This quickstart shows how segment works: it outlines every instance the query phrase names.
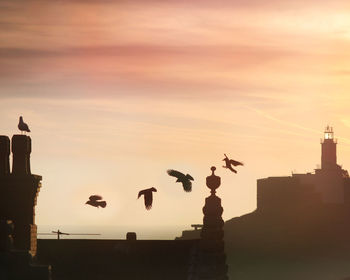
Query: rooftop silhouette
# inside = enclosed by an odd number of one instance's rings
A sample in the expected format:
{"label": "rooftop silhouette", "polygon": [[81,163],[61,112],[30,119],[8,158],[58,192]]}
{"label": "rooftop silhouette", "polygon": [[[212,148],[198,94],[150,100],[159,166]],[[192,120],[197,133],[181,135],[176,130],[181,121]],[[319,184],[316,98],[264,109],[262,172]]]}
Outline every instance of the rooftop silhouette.
{"label": "rooftop silhouette", "polygon": [[[191,241],[182,240],[152,241],[137,240],[136,232],[128,232],[126,240],[78,240],[60,239],[61,235],[73,235],[59,230],[51,232],[57,235],[57,240],[37,240],[37,234],[35,222],[35,207],[39,190],[41,186],[41,176],[31,174],[30,167],[31,139],[27,135],[14,135],[12,139],[13,165],[11,173],[9,168],[10,140],[5,136],[0,136],[0,190],[3,194],[0,198],[0,259],[6,260],[0,264],[0,275],[7,277],[3,280],[20,279],[50,280],[71,279],[153,279],[205,279],[209,277],[213,279],[224,280],[228,279],[223,237],[223,221],[221,217],[223,210],[220,199],[215,194],[215,189],[220,186],[220,178],[214,174],[215,167],[212,167],[212,175],[207,177],[207,185],[211,190],[211,195],[207,197],[203,209],[204,213],[202,235],[199,239]],[[144,196],[145,204],[147,211],[151,208],[153,200],[152,193],[157,191],[154,187],[139,192],[138,197]],[[96,207],[105,205],[100,195],[92,195],[89,199],[89,204]],[[190,175],[184,175],[188,181]]]}
{"label": "rooftop silhouette", "polygon": [[[225,224],[225,244],[230,258],[229,263],[234,263],[237,269],[236,274],[243,274],[249,279],[255,279],[263,274],[267,279],[341,279],[350,274],[350,270],[340,264],[350,262],[350,179],[347,171],[342,168],[337,162],[336,148],[337,142],[332,128],[328,126],[325,130],[324,137],[321,141],[321,168],[315,169],[315,173],[294,174],[290,176],[265,178],[257,180],[257,209],[252,213],[228,220]],[[284,268],[276,271],[276,265]],[[257,265],[250,265],[248,270],[248,265],[253,263]],[[318,264],[316,270],[314,264]],[[294,278],[291,275],[299,275]],[[326,276],[332,274],[332,278]],[[326,267],[321,265],[326,263]]]}

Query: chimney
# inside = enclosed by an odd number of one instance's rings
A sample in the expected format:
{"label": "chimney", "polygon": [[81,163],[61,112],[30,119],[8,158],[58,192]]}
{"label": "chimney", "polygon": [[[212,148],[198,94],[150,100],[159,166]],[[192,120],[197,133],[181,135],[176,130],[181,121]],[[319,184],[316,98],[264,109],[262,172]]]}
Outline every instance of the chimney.
{"label": "chimney", "polygon": [[9,137],[5,136],[0,136],[0,176],[5,176],[9,174],[10,172],[9,156],[10,154],[10,141]]}
{"label": "chimney", "polygon": [[12,174],[19,175],[31,175],[30,164],[31,142],[31,137],[24,135],[14,135],[12,138],[12,147],[13,159]]}
{"label": "chimney", "polygon": [[137,240],[137,236],[135,232],[128,232],[126,236],[126,240],[129,241],[135,241]]}

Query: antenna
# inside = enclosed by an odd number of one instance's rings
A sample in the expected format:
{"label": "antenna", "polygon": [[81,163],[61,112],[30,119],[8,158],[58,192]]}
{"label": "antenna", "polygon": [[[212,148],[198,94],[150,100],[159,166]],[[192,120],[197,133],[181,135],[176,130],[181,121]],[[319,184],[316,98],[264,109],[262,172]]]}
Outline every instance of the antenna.
{"label": "antenna", "polygon": [[63,235],[102,235],[100,234],[84,233],[68,233],[62,232],[58,229],[57,231],[53,231],[50,233],[38,233],[38,235],[57,235],[57,240],[60,240],[60,236]]}

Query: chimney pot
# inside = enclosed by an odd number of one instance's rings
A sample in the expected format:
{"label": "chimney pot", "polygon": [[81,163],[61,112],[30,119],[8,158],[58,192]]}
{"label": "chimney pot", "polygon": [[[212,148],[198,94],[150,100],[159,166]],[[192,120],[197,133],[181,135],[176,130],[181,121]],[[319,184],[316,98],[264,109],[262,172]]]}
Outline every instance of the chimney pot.
{"label": "chimney pot", "polygon": [[12,138],[12,146],[13,160],[13,164],[12,173],[18,175],[31,175],[30,164],[31,142],[31,137],[24,135],[14,135]]}

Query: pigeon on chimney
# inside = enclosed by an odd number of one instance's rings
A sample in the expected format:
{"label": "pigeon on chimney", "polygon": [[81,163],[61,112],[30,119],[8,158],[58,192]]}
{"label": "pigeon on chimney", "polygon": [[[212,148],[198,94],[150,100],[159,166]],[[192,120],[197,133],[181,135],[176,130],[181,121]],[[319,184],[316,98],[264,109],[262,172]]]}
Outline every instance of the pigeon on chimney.
{"label": "pigeon on chimney", "polygon": [[23,122],[23,118],[21,115],[19,119],[18,129],[22,132],[24,131],[25,132],[30,132],[30,130],[27,124]]}

